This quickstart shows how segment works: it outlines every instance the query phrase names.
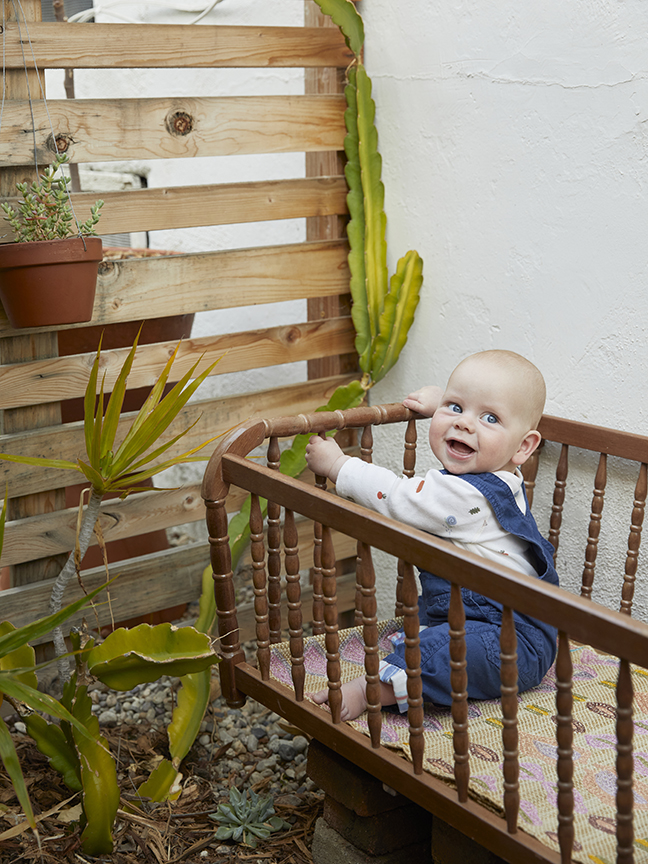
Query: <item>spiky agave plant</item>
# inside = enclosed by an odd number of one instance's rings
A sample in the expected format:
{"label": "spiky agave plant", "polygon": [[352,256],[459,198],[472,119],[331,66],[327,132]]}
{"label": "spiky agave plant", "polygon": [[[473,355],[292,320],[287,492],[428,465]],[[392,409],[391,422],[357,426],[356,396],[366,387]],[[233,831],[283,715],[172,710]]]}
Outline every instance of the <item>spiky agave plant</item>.
{"label": "spiky agave plant", "polygon": [[[84,425],[86,458],[73,461],[0,454],[0,459],[31,465],[77,471],[90,483],[90,497],[84,509],[80,501],[80,520],[75,547],[54,583],[50,601],[50,613],[57,613],[61,608],[63,595],[90,543],[102,500],[107,493],[118,492],[124,497],[133,491],[143,490],[142,483],[161,471],[180,463],[199,460],[192,455],[216,438],[212,438],[180,455],[159,462],[162,455],[193,428],[197,422],[161,445],[159,440],[196,390],[219,361],[213,363],[192,380],[200,361],[196,362],[165,396],[164,390],[180,345],[176,347],[122,442],[117,447],[115,442],[129,376],[138,344],[139,333],[119,373],[104,413],[104,398],[105,372],[97,395],[97,389],[101,355],[101,341],[91,371],[84,399]],[[65,658],[66,648],[61,627],[54,629],[54,641],[62,682],[70,678],[69,664]]]}

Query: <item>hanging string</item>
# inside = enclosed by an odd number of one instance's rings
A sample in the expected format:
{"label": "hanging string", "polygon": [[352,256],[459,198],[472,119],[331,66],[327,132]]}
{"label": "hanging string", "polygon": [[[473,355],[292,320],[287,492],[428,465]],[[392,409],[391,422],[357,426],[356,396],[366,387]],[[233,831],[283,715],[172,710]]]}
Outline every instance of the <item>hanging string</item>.
{"label": "hanging string", "polygon": [[[25,13],[20,0],[11,0],[17,25],[25,75],[32,127],[34,164],[37,177],[39,170],[37,152],[36,125],[30,84],[20,21],[21,15],[41,96],[49,127],[52,141],[57,153],[58,149],[54,128],[45,96],[45,88],[38,68]],[[74,207],[68,183],[65,183],[65,189],[71,211],[79,236],[82,240],[85,250],[87,248]],[[6,26],[3,32],[3,107],[6,75],[5,77],[5,58],[4,54],[6,33]],[[4,22],[4,3],[3,5],[3,24]]]}

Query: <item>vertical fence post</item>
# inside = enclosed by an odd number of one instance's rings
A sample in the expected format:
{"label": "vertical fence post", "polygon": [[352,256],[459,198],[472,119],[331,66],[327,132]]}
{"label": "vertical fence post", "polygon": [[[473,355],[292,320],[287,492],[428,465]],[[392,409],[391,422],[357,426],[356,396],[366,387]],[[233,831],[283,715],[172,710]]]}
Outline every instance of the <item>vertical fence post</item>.
{"label": "vertical fence post", "polygon": [[[57,331],[25,335],[17,334],[0,339],[0,363],[5,364],[40,360],[58,356]],[[51,402],[46,404],[12,409],[6,409],[2,412],[2,434],[8,434],[61,424],[60,402]],[[19,489],[9,489],[8,519],[22,518],[65,508],[65,489],[50,491],[22,496]],[[9,69],[5,71],[5,100],[15,100],[42,99],[40,86],[44,86],[44,70],[40,70],[40,84],[37,75],[33,68],[26,72],[22,69]],[[50,557],[11,566],[11,585],[16,586],[40,581],[57,575],[68,555]],[[35,166],[0,167],[0,197],[12,197],[16,195],[16,183],[26,180],[30,183],[35,179]],[[41,20],[41,0],[22,0],[21,4],[14,4],[8,0],[4,0],[5,19],[9,24],[16,21],[15,9],[23,11],[27,24]],[[25,24],[21,16],[20,23],[24,41]],[[29,64],[29,53],[26,49],[25,56]]]}

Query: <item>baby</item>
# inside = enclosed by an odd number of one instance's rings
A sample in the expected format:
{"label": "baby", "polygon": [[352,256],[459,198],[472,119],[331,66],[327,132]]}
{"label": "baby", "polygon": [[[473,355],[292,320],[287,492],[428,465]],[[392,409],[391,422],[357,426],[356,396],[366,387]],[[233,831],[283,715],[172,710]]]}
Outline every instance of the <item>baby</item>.
{"label": "baby", "polygon": [[[305,452],[310,469],[335,483],[338,494],[374,510],[445,539],[459,547],[557,585],[552,545],[542,537],[530,512],[519,467],[532,455],[542,439],[536,428],[544,409],[545,385],[540,371],[524,357],[509,351],[491,350],[468,356],[452,372],[445,391],[435,386],[425,387],[406,398],[403,405],[431,418],[429,436],[431,450],[444,467],[410,479],[343,453],[334,440],[312,436]],[[451,704],[448,612],[451,583],[425,571],[420,571],[422,593],[419,599],[421,665],[424,700],[444,707]],[[501,604],[462,588],[466,619],[466,658],[468,662],[468,697],[478,699],[498,698],[500,691],[500,650]],[[519,689],[524,690],[539,684],[556,656],[556,629],[525,615],[514,613],[517,641]],[[392,637],[395,650],[380,663],[381,705],[398,705],[399,711],[407,711],[407,679],[402,632]],[[367,708],[365,676],[342,685],[342,720],[353,720]],[[327,689],[313,696],[318,705],[328,700]]]}

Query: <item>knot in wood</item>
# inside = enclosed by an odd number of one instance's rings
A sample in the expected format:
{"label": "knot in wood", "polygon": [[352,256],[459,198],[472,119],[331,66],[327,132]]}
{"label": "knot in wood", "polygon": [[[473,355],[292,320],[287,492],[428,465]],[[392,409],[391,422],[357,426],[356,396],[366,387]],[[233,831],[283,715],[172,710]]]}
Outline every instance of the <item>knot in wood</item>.
{"label": "knot in wood", "polygon": [[47,149],[54,153],[66,153],[70,147],[75,141],[71,135],[64,133],[59,133],[55,136],[50,134],[46,142]]}
{"label": "knot in wood", "polygon": [[187,135],[193,131],[194,121],[192,116],[188,113],[184,111],[177,111],[168,115],[166,119],[166,124],[167,130],[170,134],[181,137]]}

